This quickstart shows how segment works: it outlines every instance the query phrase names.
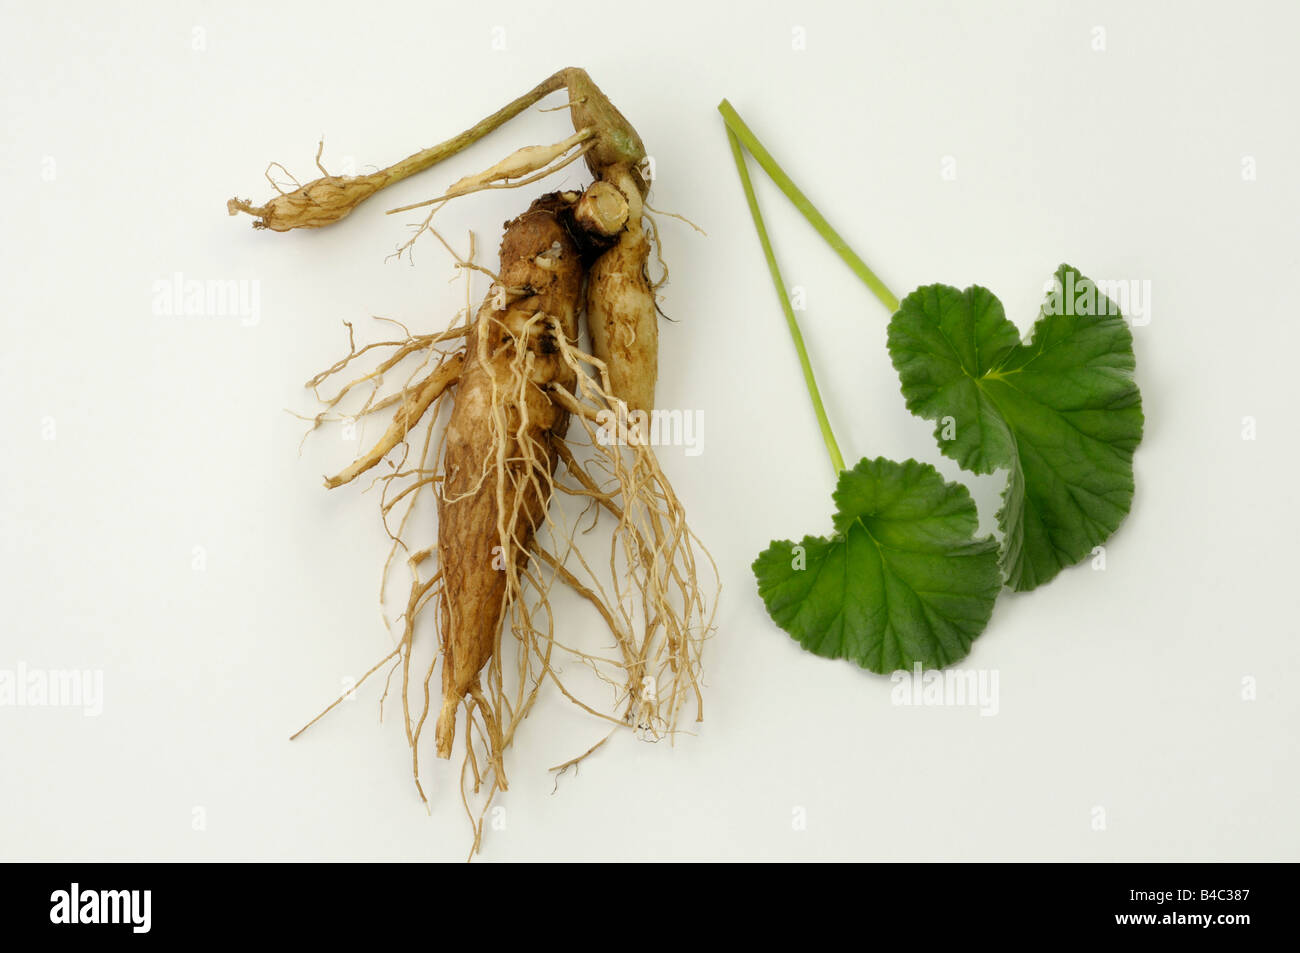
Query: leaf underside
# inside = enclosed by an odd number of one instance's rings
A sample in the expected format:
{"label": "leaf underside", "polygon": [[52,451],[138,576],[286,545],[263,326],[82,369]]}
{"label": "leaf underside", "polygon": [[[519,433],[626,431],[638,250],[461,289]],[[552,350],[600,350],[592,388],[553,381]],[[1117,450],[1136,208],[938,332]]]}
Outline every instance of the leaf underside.
{"label": "leaf underside", "polygon": [[946,483],[934,467],[911,460],[901,463],[880,458],[863,460],[840,475],[834,499],[837,508],[832,538],[807,536],[798,545],[789,540],[774,542],[752,564],[760,593],[773,620],[808,650],[827,658],[847,658],[874,672],[885,673],[920,663],[925,667],[941,667],[963,658],[987,624],[1001,584],[995,539],[974,537],[978,522],[974,503],[964,486]]}
{"label": "leaf underside", "polygon": [[1132,456],[1142,437],[1143,421],[1140,394],[1135,382],[1132,336],[1117,305],[1075,269],[1062,264],[1026,344],[1005,314],[999,299],[982,287],[925,286],[905,298],[889,324],[888,345],[909,411],[938,423],[935,433],[942,453],[974,473],[1010,472],[997,522],[1003,533],[1001,564],[1008,587],[1031,590],[1088,555],[1112,535],[1129,510],[1134,490]]}

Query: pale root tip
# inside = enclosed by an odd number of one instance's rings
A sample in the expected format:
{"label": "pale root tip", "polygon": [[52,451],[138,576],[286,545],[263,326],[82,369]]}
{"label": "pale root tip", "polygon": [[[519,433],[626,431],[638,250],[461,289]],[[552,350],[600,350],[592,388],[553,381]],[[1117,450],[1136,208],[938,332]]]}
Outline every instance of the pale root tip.
{"label": "pale root tip", "polygon": [[249,200],[242,200],[237,197],[233,197],[227,201],[227,211],[230,216],[234,216],[241,212],[243,212],[254,215],[260,215],[264,210],[260,208],[254,208]]}
{"label": "pale root tip", "polygon": [[456,719],[459,706],[459,698],[453,697],[445,697],[436,724],[435,734],[436,756],[441,759],[450,759],[454,742]]}

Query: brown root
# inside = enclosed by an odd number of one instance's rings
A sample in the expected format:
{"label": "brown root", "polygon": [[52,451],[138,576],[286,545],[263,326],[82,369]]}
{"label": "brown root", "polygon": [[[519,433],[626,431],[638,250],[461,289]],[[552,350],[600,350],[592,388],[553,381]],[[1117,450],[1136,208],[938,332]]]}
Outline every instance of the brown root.
{"label": "brown root", "polygon": [[[502,283],[527,288],[529,294],[504,302],[493,292],[482,305],[467,344],[468,354],[446,435],[442,465],[445,478],[438,502],[440,561],[447,581],[442,600],[443,702],[435,730],[438,757],[450,757],[458,703],[476,686],[479,673],[495,650],[503,611],[515,598],[519,572],[527,562],[533,536],[550,502],[549,477],[558,461],[554,449],[568,427],[567,414],[553,404],[547,393],[552,386],[572,385],[573,370],[556,355],[575,338],[583,275],[578,250],[561,218],[566,198],[553,193],[534,202],[529,210],[508,225],[501,247]],[[493,748],[492,762],[500,762],[500,748]],[[489,709],[484,709],[486,722],[494,722]]]}
{"label": "brown root", "polygon": [[227,203],[228,213],[233,216],[241,212],[255,216],[254,228],[287,231],[297,228],[317,228],[332,224],[346,217],[356,206],[389,183],[383,172],[359,177],[325,176],[287,193],[281,193],[262,206],[254,206],[247,200],[232,198]]}
{"label": "brown root", "polygon": [[[416,542],[422,534],[407,519],[420,498],[443,499],[441,481],[449,474],[446,432],[435,438],[438,402],[460,390],[453,387],[436,399],[419,423],[428,428],[417,454],[380,477],[386,525],[399,502],[405,510],[390,534],[410,555],[411,582],[397,623],[401,702],[417,792],[427,804],[420,761],[424,726],[433,718],[435,734],[463,738],[462,799],[474,828],[473,851],[482,843],[483,819],[497,793],[508,786],[504,755],[546,683],[610,730],[623,729],[648,740],[672,739],[683,730],[682,715],[701,719],[701,649],[712,627],[718,570],[688,526],[682,506],[648,444],[602,438],[602,414],[620,410],[604,364],[572,343],[552,317],[535,315],[532,325],[512,331],[510,345],[517,357],[496,384],[492,405],[522,407],[519,418],[493,413],[489,427],[499,449],[518,441],[512,450],[493,454],[477,478],[500,498],[517,501],[497,514],[495,540],[510,540],[520,558],[504,560],[502,614],[487,663],[462,696],[446,695],[436,704],[430,690],[438,661],[419,673],[412,665],[420,621],[431,612],[440,640],[447,637],[448,616],[442,608],[448,589],[447,568],[464,555]],[[570,420],[568,438],[551,443],[516,438],[537,426],[528,396],[535,388],[526,354],[542,323],[547,321],[561,361],[572,373],[569,387],[553,386],[548,397]],[[569,587],[592,605],[612,638],[613,653],[560,638],[551,609],[551,591],[556,583]],[[603,554],[576,543],[576,531],[555,506],[529,511],[525,499],[548,499],[557,494],[593,504],[605,514],[609,543]],[[573,661],[613,692],[609,700],[586,696],[564,674]],[[557,772],[572,767],[603,746],[604,740],[557,766]],[[422,565],[437,558],[436,572],[423,572]],[[533,520],[538,521],[527,546],[522,545]],[[467,730],[453,732],[462,712]]]}
{"label": "brown root", "polygon": [[[423,732],[433,713],[434,749],[444,759],[461,748],[460,796],[473,826],[472,854],[481,844],[484,817],[498,791],[507,790],[505,755],[546,684],[606,727],[607,736],[555,769],[574,767],[622,729],[647,740],[672,739],[702,717],[701,652],[713,625],[719,576],[647,440],[634,433],[610,439],[605,420],[653,408],[658,346],[654,294],[646,272],[650,243],[642,218],[647,184],[637,164],[645,155],[639,137],[582,70],[563,70],[466,133],[372,176],[322,178],[259,207],[233,199],[229,209],[258,215],[258,226],[282,230],[335,222],[375,191],[455,152],[550,92],[567,86],[576,135],[551,147],[525,149],[424,204],[433,208],[410,241],[429,230],[451,251],[467,280],[463,322],[440,334],[414,335],[357,348],[349,325],[349,354],[309,383],[326,408],[311,421],[360,419],[393,408],[383,437],[326,484],[339,487],[387,461],[370,485],[380,487],[380,511],[392,544],[381,575],[380,607],[396,646],[365,678],[395,659],[414,784],[427,806],[420,759]],[[480,267],[457,255],[429,223],[446,199],[480,189],[519,186],[583,156],[598,180],[587,191],[546,195],[507,228],[492,289],[476,311],[469,304],[469,279]],[[604,641],[561,634],[551,608],[557,581],[585,600],[610,634]],[[411,577],[398,615],[389,620],[384,599],[393,568],[404,561]],[[370,351],[388,352],[375,369],[351,378],[330,398],[320,393]],[[586,303],[594,354],[577,346],[577,312]],[[414,659],[433,628],[439,653],[427,667]],[[402,371],[406,379],[383,394],[386,376]],[[438,510],[436,539],[425,516],[431,505]],[[433,698],[432,683],[441,662],[441,699]]]}
{"label": "brown root", "polygon": [[608,372],[614,395],[634,410],[649,411],[653,408],[657,375],[658,321],[654,293],[648,281],[646,270],[650,252],[649,238],[642,226],[642,197],[630,168],[620,166],[604,170],[607,177],[604,182],[616,189],[627,205],[628,213],[615,245],[597,258],[590,268],[586,301],[587,323],[594,355],[603,362]]}
{"label": "brown root", "polygon": [[362,473],[374,466],[393,449],[404,440],[409,430],[416,425],[430,406],[451,386],[459,379],[464,363],[463,355],[458,353],[449,356],[422,382],[402,395],[403,401],[385,434],[369,452],[356,460],[336,476],[325,478],[325,486],[332,489],[350,482]]}

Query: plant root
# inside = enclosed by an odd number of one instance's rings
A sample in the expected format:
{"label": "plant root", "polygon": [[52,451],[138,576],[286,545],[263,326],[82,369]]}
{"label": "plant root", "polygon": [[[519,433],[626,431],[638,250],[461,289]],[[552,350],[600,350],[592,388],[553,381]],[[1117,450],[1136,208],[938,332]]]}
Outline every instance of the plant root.
{"label": "plant root", "polygon": [[[435,752],[442,758],[463,749],[459,793],[473,830],[471,857],[481,846],[484,818],[498,792],[508,790],[505,756],[545,685],[606,726],[605,737],[552,770],[559,774],[581,763],[621,730],[648,741],[677,738],[685,717],[703,718],[701,652],[713,628],[720,574],[695,533],[645,433],[606,425],[653,406],[657,336],[655,292],[668,274],[651,283],[647,266],[651,243],[662,267],[657,228],[646,213],[645,149],[637,133],[582,69],[560,71],[458,136],[368,176],[330,176],[316,153],[323,177],[278,195],[262,206],[231,198],[227,210],[255,215],[254,227],[281,231],[332,224],[375,193],[460,151],[554,91],[566,89],[574,134],[552,145],[526,147],[430,200],[392,210],[431,209],[397,256],[428,230],[450,251],[466,281],[466,307],[445,333],[403,336],[358,348],[349,323],[349,354],[307,383],[324,407],[311,421],[312,430],[329,421],[355,422],[392,409],[384,435],[325,485],[339,487],[388,462],[373,479],[391,546],[380,576],[380,614],[396,645],[361,681],[392,661],[389,683],[400,669],[401,704],[415,790],[428,807],[420,760],[423,732],[434,709]],[[473,235],[468,257],[462,259],[432,226],[433,217],[450,199],[486,189],[519,187],[552,174],[581,157],[596,180],[588,190],[545,195],[506,229],[500,276],[474,264]],[[551,600],[557,581],[590,605],[610,635],[602,645],[560,636]],[[554,239],[511,244],[516,227],[532,214],[550,215]],[[389,620],[384,599],[395,568],[404,560],[410,575],[401,612]],[[346,381],[328,398],[321,391],[371,352],[386,353],[375,368]],[[470,277],[484,271],[494,284],[476,313],[470,304]],[[577,345],[577,311],[585,305],[594,354]],[[440,652],[427,666],[413,658],[432,627]],[[419,518],[432,506],[438,510],[438,536]],[[430,686],[441,661],[442,699],[435,704]],[[476,626],[463,611],[467,592],[477,601]],[[463,421],[472,421],[474,453],[467,453]],[[385,377],[404,374],[397,388],[386,387]]]}
{"label": "plant root", "polygon": [[[509,789],[504,756],[546,683],[613,733],[622,729],[650,742],[677,736],[685,710],[696,722],[702,718],[701,651],[713,624],[719,573],[687,522],[685,512],[644,436],[630,431],[626,440],[612,439],[602,421],[628,409],[613,393],[605,364],[573,343],[555,318],[540,312],[525,326],[510,329],[495,321],[491,329],[514,355],[507,374],[494,382],[489,406],[516,411],[489,415],[492,440],[498,451],[472,480],[473,487],[492,486],[495,497],[519,502],[500,511],[490,540],[502,551],[503,616],[486,666],[465,695],[442,702],[436,722],[465,714],[461,795],[474,831],[473,851],[481,845],[484,817],[497,793]],[[430,615],[441,640],[447,627],[445,562],[432,574],[422,572],[423,563],[443,558],[435,545],[421,545],[406,520],[419,498],[432,503],[446,498],[446,429],[438,427],[441,403],[458,392],[469,340],[462,333],[459,351],[440,352],[432,335],[387,342],[393,357],[423,356],[425,363],[390,400],[367,397],[367,404],[398,407],[382,440],[339,475],[353,480],[387,455],[401,454],[397,466],[380,476],[385,526],[400,506],[403,515],[389,536],[408,553],[411,577],[394,648],[366,677],[394,658],[399,661],[401,702],[416,792],[428,806],[420,761],[423,733],[434,707],[431,685],[439,659],[418,674],[411,663],[421,620]],[[538,404],[529,344],[544,332],[568,371],[567,386],[552,384],[545,396],[572,421],[565,439],[520,438],[539,429],[530,415]],[[575,645],[559,638],[552,609],[552,590],[557,582],[577,593],[594,608],[612,638],[613,654],[592,644]],[[576,529],[553,506],[528,508],[524,500],[549,500],[557,493],[595,506],[607,516],[608,548],[600,555],[578,544]],[[577,662],[611,691],[609,700],[584,696],[562,676],[567,662]],[[363,384],[375,385],[377,378],[363,374],[332,397],[332,408]],[[422,422],[425,434],[413,461],[402,449]],[[557,773],[573,767],[605,744],[607,738],[554,768]],[[351,364],[346,358],[311,383],[316,388]],[[391,555],[382,576],[389,580]],[[439,755],[453,753],[440,742]]]}

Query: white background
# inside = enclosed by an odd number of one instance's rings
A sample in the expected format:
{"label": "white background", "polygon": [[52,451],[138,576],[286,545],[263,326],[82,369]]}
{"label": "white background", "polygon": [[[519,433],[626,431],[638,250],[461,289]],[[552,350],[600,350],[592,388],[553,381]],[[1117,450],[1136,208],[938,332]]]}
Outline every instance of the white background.
{"label": "white background", "polygon": [[[414,216],[383,216],[518,148],[567,135],[567,115],[534,111],[444,166],[399,185],[334,229],[278,236],[225,216],[229,195],[265,199],[264,164],[280,159],[305,181],[322,133],[327,167],[384,165],[460,130],[563,65],[583,65],[637,127],[658,164],[652,203],[700,223],[707,239],[669,218],[659,403],[704,412],[704,453],[665,449],[662,461],[724,573],[717,634],[706,652],[706,722],[674,748],[620,738],[557,785],[546,769],[588,747],[603,730],[548,693],[511,750],[504,830],[488,831],[483,859],[1299,859],[1295,375],[1300,344],[1290,292],[1300,250],[1297,7],[1287,3],[700,4],[311,4],[5,4],[0,33],[3,92],[0,386],[1,667],[102,669],[103,716],[56,708],[0,707],[0,859],[463,859],[469,843],[452,767],[425,754],[432,817],[418,803],[398,722],[378,723],[376,685],[293,744],[287,735],[389,650],[375,605],[383,543],[374,496],[320,486],[358,447],[325,430],[297,449],[312,402],[300,383],[341,355],[346,319],[368,337],[376,313],[437,330],[465,300],[446,253],[426,239],[413,266],[384,261]],[[891,706],[888,679],[805,653],[765,617],[748,565],[769,540],[828,530],[832,477],[714,107],[725,95],[896,294],[928,282],[988,285],[1027,330],[1051,271],[1065,260],[1092,276],[1151,281],[1151,321],[1134,335],[1147,421],[1133,512],[1109,545],[1104,573],[1081,564],[1031,595],[1004,595],[965,666],[999,672],[1000,712]],[[903,404],[884,346],[887,314],[756,170],[786,282],[807,289],[804,330],[844,455],[915,456],[959,476]],[[155,315],[153,285],[174,275],[259,281],[261,320]],[[528,196],[506,191],[468,199],[444,212],[442,232],[462,247],[471,227],[487,252]],[[966,478],[990,527],[1001,481]],[[575,164],[556,184],[584,182]]]}

